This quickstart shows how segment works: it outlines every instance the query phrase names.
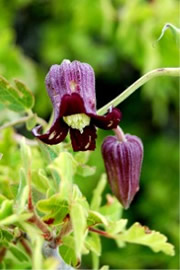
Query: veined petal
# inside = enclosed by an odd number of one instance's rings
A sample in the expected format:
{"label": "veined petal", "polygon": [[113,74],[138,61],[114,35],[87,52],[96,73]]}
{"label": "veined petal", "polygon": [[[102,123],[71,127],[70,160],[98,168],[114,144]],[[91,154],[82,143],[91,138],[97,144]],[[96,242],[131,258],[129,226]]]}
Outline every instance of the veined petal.
{"label": "veined petal", "polygon": [[52,144],[57,144],[63,141],[65,138],[68,132],[68,127],[62,120],[58,119],[51,127],[46,133],[42,134],[41,133],[42,127],[40,126],[35,127],[32,131],[32,132],[34,136],[42,141],[47,144],[54,145]]}
{"label": "veined petal", "polygon": [[128,208],[134,197],[136,193],[139,189],[139,181],[143,156],[143,145],[141,141],[138,137],[127,134],[125,135],[126,141],[120,141],[114,136],[108,136],[104,141],[102,147],[102,153],[108,178],[109,183],[114,194],[126,209]]}
{"label": "veined petal", "polygon": [[61,105],[62,99],[66,94],[70,95],[74,93],[78,94],[83,100],[85,108],[88,113],[95,113],[96,109],[95,85],[95,77],[94,72],[91,66],[85,63],[80,63],[82,62],[76,61],[71,62],[68,60],[64,60],[61,65],[53,65],[50,70],[46,77],[46,86],[54,108],[55,114],[55,118],[59,112]]}
{"label": "veined petal", "polygon": [[81,151],[94,150],[96,145],[95,144],[95,140],[97,136],[96,133],[96,128],[92,125],[90,125],[84,128],[82,134],[79,130],[70,128],[70,133],[72,145],[74,151]]}

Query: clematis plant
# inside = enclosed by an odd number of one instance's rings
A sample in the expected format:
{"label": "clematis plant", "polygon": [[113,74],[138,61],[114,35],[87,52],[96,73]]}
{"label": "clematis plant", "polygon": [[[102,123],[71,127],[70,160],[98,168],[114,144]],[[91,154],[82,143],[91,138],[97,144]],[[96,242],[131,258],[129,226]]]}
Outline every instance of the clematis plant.
{"label": "clematis plant", "polygon": [[[165,236],[144,226],[137,222],[127,228],[127,220],[122,218],[122,205],[128,209],[139,187],[139,180],[143,154],[143,148],[141,140],[135,136],[123,134],[118,126],[121,118],[121,112],[114,107],[119,104],[143,84],[153,77],[165,75],[180,76],[180,68],[159,69],[149,72],[133,84],[120,95],[96,112],[95,81],[93,69],[87,64],[76,61],[71,62],[66,60],[60,65],[53,65],[46,78],[46,86],[54,108],[54,122],[47,132],[41,134],[41,125],[33,128],[33,134],[37,137],[37,141],[25,138],[12,129],[6,128],[25,122],[28,129],[32,129],[36,123],[43,125],[43,120],[31,112],[34,104],[34,96],[22,82],[15,80],[15,87],[2,77],[0,77],[0,102],[9,109],[25,115],[12,122],[4,124],[0,129],[5,131],[1,134],[0,157],[2,163],[1,172],[0,217],[0,268],[8,270],[11,265],[13,269],[45,269],[50,270],[65,269],[72,269],[70,265],[76,268],[80,265],[82,256],[91,252],[93,259],[93,269],[99,269],[99,257],[102,253],[100,235],[115,241],[122,248],[127,243],[132,243],[149,246],[155,253],[161,251],[170,256],[174,256],[174,247],[168,242]],[[77,176],[85,177],[95,174],[94,167],[89,166],[86,152],[75,153],[68,150],[66,142],[52,148],[51,144],[58,144],[64,140],[69,131],[74,151],[94,150],[95,146],[96,132],[96,127],[106,129],[113,129],[116,136],[110,136],[105,139],[102,146],[102,153],[110,186],[115,197],[108,194],[106,203],[102,198],[106,183],[106,175],[102,174],[95,189],[90,204],[74,181]]]}
{"label": "clematis plant", "polygon": [[143,146],[141,140],[135,136],[129,135],[124,136],[119,128],[117,128],[121,118],[121,113],[117,108],[113,108],[112,104],[107,106],[108,113],[104,116],[97,115],[96,110],[95,81],[95,77],[93,69],[89,64],[76,61],[71,62],[65,59],[60,65],[53,65],[47,75],[45,80],[48,93],[53,105],[54,113],[54,120],[49,130],[45,133],[41,135],[42,126],[36,126],[32,131],[35,137],[39,139],[45,143],[50,145],[57,144],[63,141],[69,130],[71,139],[72,145],[74,151],[86,151],[95,149],[96,131],[96,127],[104,129],[114,129],[117,137],[107,137],[102,146],[102,153],[108,178],[112,191],[126,210],[128,208],[139,188],[139,181],[143,155]]}
{"label": "clematis plant", "polygon": [[[39,139],[48,144],[57,144],[63,141],[70,130],[72,146],[74,151],[78,151],[95,150],[96,129],[95,126],[105,129],[115,129],[120,122],[121,114],[118,109],[110,107],[108,114],[103,117],[96,114],[95,78],[94,72],[91,66],[88,64],[77,61],[70,62],[69,60],[64,60],[61,65],[53,65],[46,77],[46,86],[54,108],[54,120],[52,125],[46,133],[40,135],[41,126],[38,126],[33,129],[33,134]],[[128,208],[135,195],[139,188],[138,186],[143,153],[143,148],[142,144],[138,138],[134,136],[126,135],[128,136],[121,136],[119,144],[114,136],[106,138],[102,146],[102,153],[104,160],[109,182],[113,192],[125,208]],[[120,138],[121,132],[116,129],[116,132]]]}
{"label": "clematis plant", "polygon": [[72,145],[74,151],[79,151],[94,150],[95,148],[96,130],[95,126],[106,130],[115,128],[119,123],[121,118],[121,114],[119,110],[115,108],[110,108],[108,114],[104,116],[100,116],[96,114],[95,78],[94,72],[91,66],[88,64],[77,61],[70,62],[69,60],[64,60],[61,65],[53,65],[46,77],[46,86],[53,105],[54,113],[54,120],[52,125],[46,133],[40,135],[41,126],[38,126],[33,129],[33,134],[42,141],[47,144],[57,144],[63,141],[69,130],[71,139]]}

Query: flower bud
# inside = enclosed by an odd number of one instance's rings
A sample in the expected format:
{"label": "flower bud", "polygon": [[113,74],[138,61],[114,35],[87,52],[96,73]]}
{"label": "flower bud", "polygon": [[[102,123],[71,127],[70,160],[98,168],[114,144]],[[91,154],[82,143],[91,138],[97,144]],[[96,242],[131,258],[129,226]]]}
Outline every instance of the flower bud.
{"label": "flower bud", "polygon": [[107,174],[109,183],[114,194],[124,207],[126,209],[129,207],[136,193],[139,189],[139,181],[143,156],[143,145],[140,139],[136,136],[131,135],[127,134],[123,136],[123,140],[119,140],[116,136],[108,136],[104,141],[102,145],[102,153]]}

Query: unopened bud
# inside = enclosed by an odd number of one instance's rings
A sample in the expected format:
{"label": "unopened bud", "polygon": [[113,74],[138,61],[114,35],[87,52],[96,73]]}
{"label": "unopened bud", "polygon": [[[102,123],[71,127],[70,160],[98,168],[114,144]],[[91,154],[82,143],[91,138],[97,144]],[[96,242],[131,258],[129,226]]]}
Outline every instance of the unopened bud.
{"label": "unopened bud", "polygon": [[117,137],[113,136],[108,136],[104,141],[102,145],[102,153],[107,174],[109,183],[114,194],[124,207],[126,209],[129,207],[136,193],[139,189],[139,180],[141,171],[141,167],[143,158],[143,145],[140,139],[136,136],[131,135],[129,134],[124,135],[124,139],[120,141]]}

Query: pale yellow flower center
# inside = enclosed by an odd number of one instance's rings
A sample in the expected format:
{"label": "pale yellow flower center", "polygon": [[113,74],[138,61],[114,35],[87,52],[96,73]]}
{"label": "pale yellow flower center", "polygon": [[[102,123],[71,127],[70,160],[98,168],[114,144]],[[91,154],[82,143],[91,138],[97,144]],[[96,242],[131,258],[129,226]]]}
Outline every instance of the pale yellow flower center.
{"label": "pale yellow flower center", "polygon": [[86,114],[82,113],[78,113],[80,114],[75,114],[68,116],[64,116],[63,119],[68,126],[74,129],[78,129],[82,134],[84,128],[90,124],[90,116],[89,118]]}

